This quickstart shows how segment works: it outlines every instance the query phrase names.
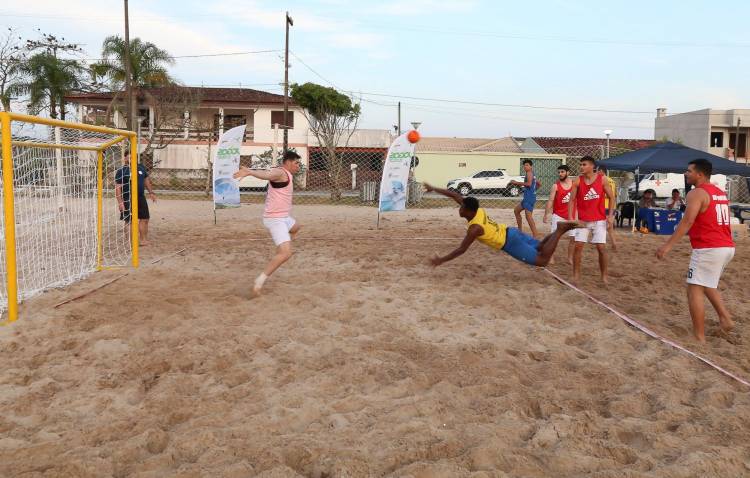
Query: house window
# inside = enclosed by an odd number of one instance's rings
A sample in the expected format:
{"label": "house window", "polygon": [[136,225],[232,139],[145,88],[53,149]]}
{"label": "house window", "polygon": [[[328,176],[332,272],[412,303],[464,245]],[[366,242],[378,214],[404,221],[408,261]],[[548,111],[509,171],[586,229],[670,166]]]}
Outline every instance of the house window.
{"label": "house window", "polygon": [[[240,125],[247,124],[247,117],[244,115],[224,115],[223,126],[223,131],[226,131],[230,129]],[[218,135],[219,129],[220,115],[215,113],[214,118],[214,129]]]}
{"label": "house window", "polygon": [[467,167],[467,163],[458,163],[458,167],[460,168],[464,168]]}
{"label": "house window", "polygon": [[[284,121],[284,111],[271,111],[271,128],[275,124],[279,124],[279,128],[282,129],[286,123]],[[293,130],[294,126],[294,112],[289,110],[288,115],[288,128]]]}
{"label": "house window", "polygon": [[148,128],[150,123],[150,113],[148,108],[140,108],[139,107],[137,116],[141,118],[140,122],[140,126],[143,128]]}
{"label": "house window", "polygon": [[711,132],[710,139],[710,147],[723,147],[723,132]]}
{"label": "house window", "polygon": [[111,125],[111,115],[108,114],[108,108],[104,106],[88,106],[85,111],[85,115],[83,121],[85,123],[97,125]]}

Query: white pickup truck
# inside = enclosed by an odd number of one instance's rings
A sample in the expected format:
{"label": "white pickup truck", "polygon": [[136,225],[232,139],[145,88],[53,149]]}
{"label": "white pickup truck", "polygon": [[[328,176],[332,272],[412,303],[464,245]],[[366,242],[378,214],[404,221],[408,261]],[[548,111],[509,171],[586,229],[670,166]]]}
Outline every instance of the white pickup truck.
{"label": "white pickup truck", "polygon": [[525,181],[525,176],[509,176],[504,169],[480,171],[471,176],[450,180],[447,185],[447,189],[456,191],[465,196],[473,192],[498,193],[515,197],[520,195],[523,187],[509,184],[513,180],[521,182]]}

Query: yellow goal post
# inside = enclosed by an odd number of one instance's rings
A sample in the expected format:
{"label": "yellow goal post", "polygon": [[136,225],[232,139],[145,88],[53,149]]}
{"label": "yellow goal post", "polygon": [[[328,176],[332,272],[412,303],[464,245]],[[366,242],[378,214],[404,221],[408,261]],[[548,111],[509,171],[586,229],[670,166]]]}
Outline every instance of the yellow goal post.
{"label": "yellow goal post", "polygon": [[[48,289],[69,285],[95,271],[128,266],[138,267],[138,195],[138,174],[128,173],[137,171],[137,135],[130,131],[14,113],[0,111],[0,148],[2,201],[0,259],[0,311],[7,310],[6,323],[17,320],[19,303]],[[123,160],[131,151],[129,165]]]}

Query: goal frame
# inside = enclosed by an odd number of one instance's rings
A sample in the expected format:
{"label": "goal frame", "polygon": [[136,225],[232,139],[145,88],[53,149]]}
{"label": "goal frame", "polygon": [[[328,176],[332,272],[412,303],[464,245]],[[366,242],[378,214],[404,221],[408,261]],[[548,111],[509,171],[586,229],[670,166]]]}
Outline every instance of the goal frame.
{"label": "goal frame", "polygon": [[[31,146],[41,148],[97,151],[97,271],[102,271],[103,247],[102,237],[103,229],[103,159],[105,150],[123,141],[128,141],[130,149],[130,171],[138,171],[137,134],[130,131],[9,112],[0,112],[0,149],[2,160],[2,171],[4,227],[2,233],[5,239],[5,264],[0,265],[6,269],[6,284],[8,315],[7,322],[14,322],[18,317],[18,295],[16,243],[15,193],[14,189],[13,146]],[[64,144],[18,141],[13,140],[11,126],[13,121],[114,135],[115,139],[109,141],[99,146],[79,146]],[[137,268],[139,264],[138,220],[131,219],[131,258],[133,267]],[[137,191],[139,175],[130,173],[131,211],[138,211],[138,195],[131,192]]]}

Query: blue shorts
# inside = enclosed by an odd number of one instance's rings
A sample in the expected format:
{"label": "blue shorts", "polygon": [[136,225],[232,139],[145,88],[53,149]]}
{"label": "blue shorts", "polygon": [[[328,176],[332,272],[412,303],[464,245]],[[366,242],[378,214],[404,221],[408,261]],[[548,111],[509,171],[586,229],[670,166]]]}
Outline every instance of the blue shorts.
{"label": "blue shorts", "polygon": [[526,210],[530,212],[533,212],[536,200],[536,195],[534,194],[524,194],[521,204],[524,210]]}
{"label": "blue shorts", "polygon": [[506,231],[506,242],[502,250],[516,259],[529,265],[536,266],[536,261],[538,254],[538,249],[539,241],[530,236],[525,234],[514,227],[508,227]]}

